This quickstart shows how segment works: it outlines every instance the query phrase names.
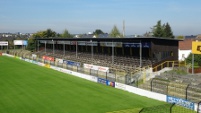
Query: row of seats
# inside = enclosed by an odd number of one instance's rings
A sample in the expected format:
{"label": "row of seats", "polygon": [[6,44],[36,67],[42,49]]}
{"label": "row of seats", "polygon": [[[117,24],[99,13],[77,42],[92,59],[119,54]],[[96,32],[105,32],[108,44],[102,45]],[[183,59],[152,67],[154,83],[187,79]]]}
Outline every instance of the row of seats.
{"label": "row of seats", "polygon": [[[94,54],[82,52],[77,52],[77,55],[75,51],[65,51],[65,53],[61,50],[56,50],[48,49],[44,50],[44,49],[35,53],[40,57],[44,55],[45,55],[63,59],[70,60],[83,63],[87,63],[97,65],[108,67],[110,67],[110,69],[115,69],[128,72],[128,71],[131,72],[135,70],[136,68],[140,66],[140,59],[136,57],[132,57],[114,56],[102,54]],[[142,59],[142,66],[147,66],[152,64],[151,60],[143,58]]]}

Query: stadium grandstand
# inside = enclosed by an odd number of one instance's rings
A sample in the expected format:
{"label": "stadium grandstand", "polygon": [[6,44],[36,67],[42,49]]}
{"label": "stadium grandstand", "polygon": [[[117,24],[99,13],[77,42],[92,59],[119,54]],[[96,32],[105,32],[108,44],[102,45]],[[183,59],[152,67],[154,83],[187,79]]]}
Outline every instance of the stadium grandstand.
{"label": "stadium grandstand", "polygon": [[153,67],[159,63],[169,60],[173,61],[178,59],[178,40],[173,39],[159,38],[70,38],[66,39],[62,38],[41,38],[36,40],[37,42],[37,51],[41,54],[45,52],[48,53],[54,57],[57,56],[62,57],[62,58],[66,56],[67,57],[68,55],[78,59],[81,57],[87,57],[84,59],[88,59],[93,63],[94,59],[96,61],[103,59],[102,60],[106,61],[106,63],[128,66],[134,66],[139,67],[148,66],[148,65]]}
{"label": "stadium grandstand", "polygon": [[[36,39],[36,54],[40,59],[45,55],[55,58],[59,58],[65,60],[69,60],[80,63],[83,68],[83,64],[90,64],[107,67],[109,67],[108,80],[110,76],[113,81],[120,81],[124,83],[129,84],[136,83],[136,79],[142,78],[142,74],[136,73],[142,71],[142,69],[150,69],[165,61],[176,61],[178,58],[178,40],[173,39],[159,38],[149,38],[143,37],[145,38],[40,38]],[[97,73],[89,72],[87,73],[95,75]],[[163,67],[159,66],[161,67],[157,67],[157,70],[159,70]],[[171,65],[173,64],[168,64]]]}

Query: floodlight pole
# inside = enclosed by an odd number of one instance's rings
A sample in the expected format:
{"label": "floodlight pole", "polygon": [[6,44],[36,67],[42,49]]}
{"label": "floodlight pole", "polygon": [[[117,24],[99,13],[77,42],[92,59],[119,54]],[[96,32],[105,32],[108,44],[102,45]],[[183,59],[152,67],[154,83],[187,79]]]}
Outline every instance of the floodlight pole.
{"label": "floodlight pole", "polygon": [[54,54],[54,40],[52,38],[53,44],[53,56]]}
{"label": "floodlight pole", "polygon": [[78,42],[76,40],[76,58],[77,58],[78,46]]}
{"label": "floodlight pole", "polygon": [[45,55],[46,53],[46,40],[45,42]]}
{"label": "floodlight pole", "polygon": [[37,41],[38,43],[37,42],[38,47],[38,53],[39,51],[39,40]]}
{"label": "floodlight pole", "polygon": [[90,40],[91,44],[91,55],[93,61],[93,44],[92,40]]}
{"label": "floodlight pole", "polygon": [[142,66],[142,44],[140,39],[140,69]]}
{"label": "floodlight pole", "polygon": [[114,44],[112,40],[112,64],[114,64]]}
{"label": "floodlight pole", "polygon": [[65,57],[65,42],[63,40],[63,54]]}

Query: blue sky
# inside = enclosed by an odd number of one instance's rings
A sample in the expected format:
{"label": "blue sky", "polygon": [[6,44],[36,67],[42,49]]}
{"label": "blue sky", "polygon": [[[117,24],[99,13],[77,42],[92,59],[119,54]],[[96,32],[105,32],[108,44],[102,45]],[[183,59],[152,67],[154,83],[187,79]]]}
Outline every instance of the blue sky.
{"label": "blue sky", "polygon": [[125,20],[126,35],[132,35],[136,34],[141,35],[151,30],[150,28],[157,24],[158,19],[163,23],[168,22],[172,28],[174,35],[194,35],[201,34],[201,0],[0,0],[0,32],[9,32],[13,33],[17,32],[28,33],[32,33],[49,28],[61,34],[66,28],[70,33],[75,34],[91,32],[95,31],[96,29],[100,29],[104,32],[110,32],[115,24],[122,33],[123,26],[123,20]]}

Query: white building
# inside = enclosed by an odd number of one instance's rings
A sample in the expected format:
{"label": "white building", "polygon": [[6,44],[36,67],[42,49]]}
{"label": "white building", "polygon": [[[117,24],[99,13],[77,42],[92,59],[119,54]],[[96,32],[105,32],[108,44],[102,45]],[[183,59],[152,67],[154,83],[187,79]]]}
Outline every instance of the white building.
{"label": "white building", "polygon": [[178,53],[179,51],[178,58],[179,56],[178,60],[180,61],[184,61],[186,57],[187,58],[188,57],[192,50],[192,41],[195,39],[192,38],[188,38],[190,39],[185,39],[181,41],[179,41],[179,48]]}

